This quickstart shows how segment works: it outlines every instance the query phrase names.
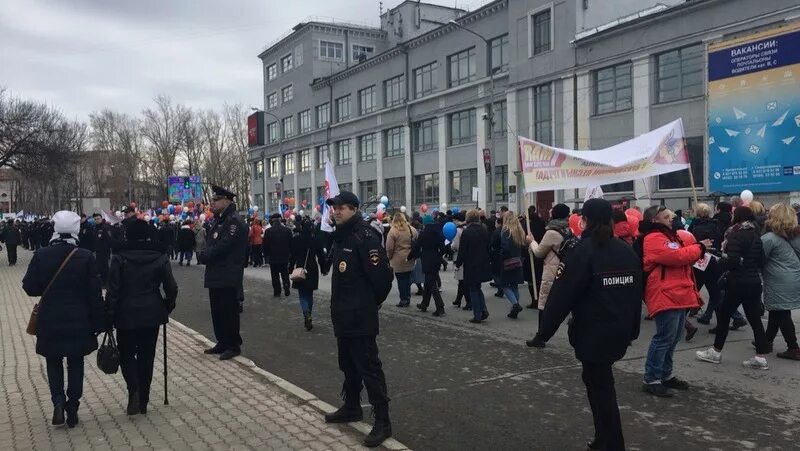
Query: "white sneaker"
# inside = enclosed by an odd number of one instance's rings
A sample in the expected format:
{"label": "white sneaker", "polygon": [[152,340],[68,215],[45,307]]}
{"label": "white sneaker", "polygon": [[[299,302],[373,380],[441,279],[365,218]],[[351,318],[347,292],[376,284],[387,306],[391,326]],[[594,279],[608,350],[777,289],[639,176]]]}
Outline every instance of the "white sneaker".
{"label": "white sneaker", "polygon": [[713,347],[711,347],[704,351],[697,351],[696,354],[697,359],[707,362],[717,364],[721,363],[721,352],[716,351]]}
{"label": "white sneaker", "polygon": [[742,362],[743,366],[754,369],[767,370],[769,369],[766,359],[762,357],[756,356],[752,358]]}

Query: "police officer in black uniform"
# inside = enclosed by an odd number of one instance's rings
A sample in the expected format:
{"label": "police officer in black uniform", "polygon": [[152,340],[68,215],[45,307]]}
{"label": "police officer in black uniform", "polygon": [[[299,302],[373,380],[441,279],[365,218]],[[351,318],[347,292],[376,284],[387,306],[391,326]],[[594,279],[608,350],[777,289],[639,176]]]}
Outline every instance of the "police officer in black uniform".
{"label": "police officer in black uniform", "polygon": [[332,214],[336,227],[332,235],[333,242],[329,262],[332,267],[331,315],[338,347],[339,366],[345,377],[343,386],[344,406],[324,417],[328,423],[342,423],[360,421],[363,417],[360,401],[362,385],[366,387],[369,400],[374,409],[375,421],[373,428],[363,443],[369,447],[376,447],[392,435],[388,409],[389,400],[376,340],[379,329],[378,310],[392,288],[393,273],[381,241],[382,237],[363,220],[359,210],[360,200],[351,192],[344,191],[335,197],[328,200],[327,204],[332,207]]}
{"label": "police officer in black uniform", "polygon": [[205,287],[209,289],[209,293],[213,327],[217,342],[215,346],[204,351],[207,354],[220,354],[220,360],[228,360],[240,354],[241,343],[238,295],[242,287],[246,250],[248,245],[247,228],[237,213],[234,202],[235,194],[216,185],[211,185],[213,193],[212,206],[215,216],[206,243],[206,248],[199,253],[199,261],[205,265]]}
{"label": "police officer in black uniform", "polygon": [[629,245],[613,236],[612,205],[603,199],[591,199],[584,204],[581,221],[584,231],[580,241],[567,255],[560,265],[543,314],[542,324],[534,340],[548,341],[571,311],[572,315],[568,331],[570,344],[574,347],[576,356],[583,366],[582,374],[594,420],[595,436],[588,444],[588,449],[615,451],[625,448],[611,365],[624,356],[629,345],[639,334],[643,288],[643,278],[640,260]]}
{"label": "police officer in black uniform", "polygon": [[112,244],[113,242],[110,226],[104,220],[101,214],[95,213],[93,217],[95,223],[94,230],[94,248],[98,270],[103,286],[107,285]]}

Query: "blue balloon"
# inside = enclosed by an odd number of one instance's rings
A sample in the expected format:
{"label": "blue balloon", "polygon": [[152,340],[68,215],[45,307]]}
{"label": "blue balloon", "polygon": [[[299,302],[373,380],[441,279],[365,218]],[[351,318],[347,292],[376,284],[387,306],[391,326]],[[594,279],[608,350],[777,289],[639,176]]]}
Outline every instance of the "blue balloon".
{"label": "blue balloon", "polygon": [[159,208],[156,210],[156,214],[161,215],[163,210],[161,209],[163,208]]}
{"label": "blue balloon", "polygon": [[87,223],[91,225],[95,225],[95,221],[94,221],[93,217],[89,217],[87,220]]}
{"label": "blue balloon", "polygon": [[443,227],[443,232],[444,236],[447,240],[451,241],[455,238],[457,233],[457,229],[456,225],[452,222],[447,222]]}
{"label": "blue balloon", "polygon": [[457,207],[453,207],[451,210],[453,214],[458,214],[460,211],[461,210]]}
{"label": "blue balloon", "polygon": [[153,216],[152,220],[154,224],[158,224],[160,220],[158,216],[154,217]]}
{"label": "blue balloon", "polygon": [[173,214],[175,209],[174,205],[170,204],[167,208],[169,213],[172,214]]}

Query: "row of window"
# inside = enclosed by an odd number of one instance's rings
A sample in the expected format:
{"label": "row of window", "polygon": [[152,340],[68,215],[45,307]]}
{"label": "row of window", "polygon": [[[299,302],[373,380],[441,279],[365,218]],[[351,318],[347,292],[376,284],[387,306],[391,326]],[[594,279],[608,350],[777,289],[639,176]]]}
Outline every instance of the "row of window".
{"label": "row of window", "polygon": [[302,45],[297,45],[293,51],[281,57],[278,62],[267,65],[265,69],[267,81],[275,80],[278,76],[278,70],[280,69],[281,73],[286,73],[292,70],[293,68],[301,66],[303,63],[303,58]]}

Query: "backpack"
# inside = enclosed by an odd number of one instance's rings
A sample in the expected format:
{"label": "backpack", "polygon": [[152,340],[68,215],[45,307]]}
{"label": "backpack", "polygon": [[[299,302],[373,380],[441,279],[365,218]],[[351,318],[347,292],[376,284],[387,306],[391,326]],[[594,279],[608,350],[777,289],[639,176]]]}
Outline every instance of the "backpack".
{"label": "backpack", "polygon": [[564,233],[560,230],[554,229],[550,229],[556,231],[562,236],[563,240],[558,249],[555,253],[559,260],[563,262],[568,252],[572,250],[579,243],[579,239],[572,234],[571,230],[567,230],[567,233]]}

